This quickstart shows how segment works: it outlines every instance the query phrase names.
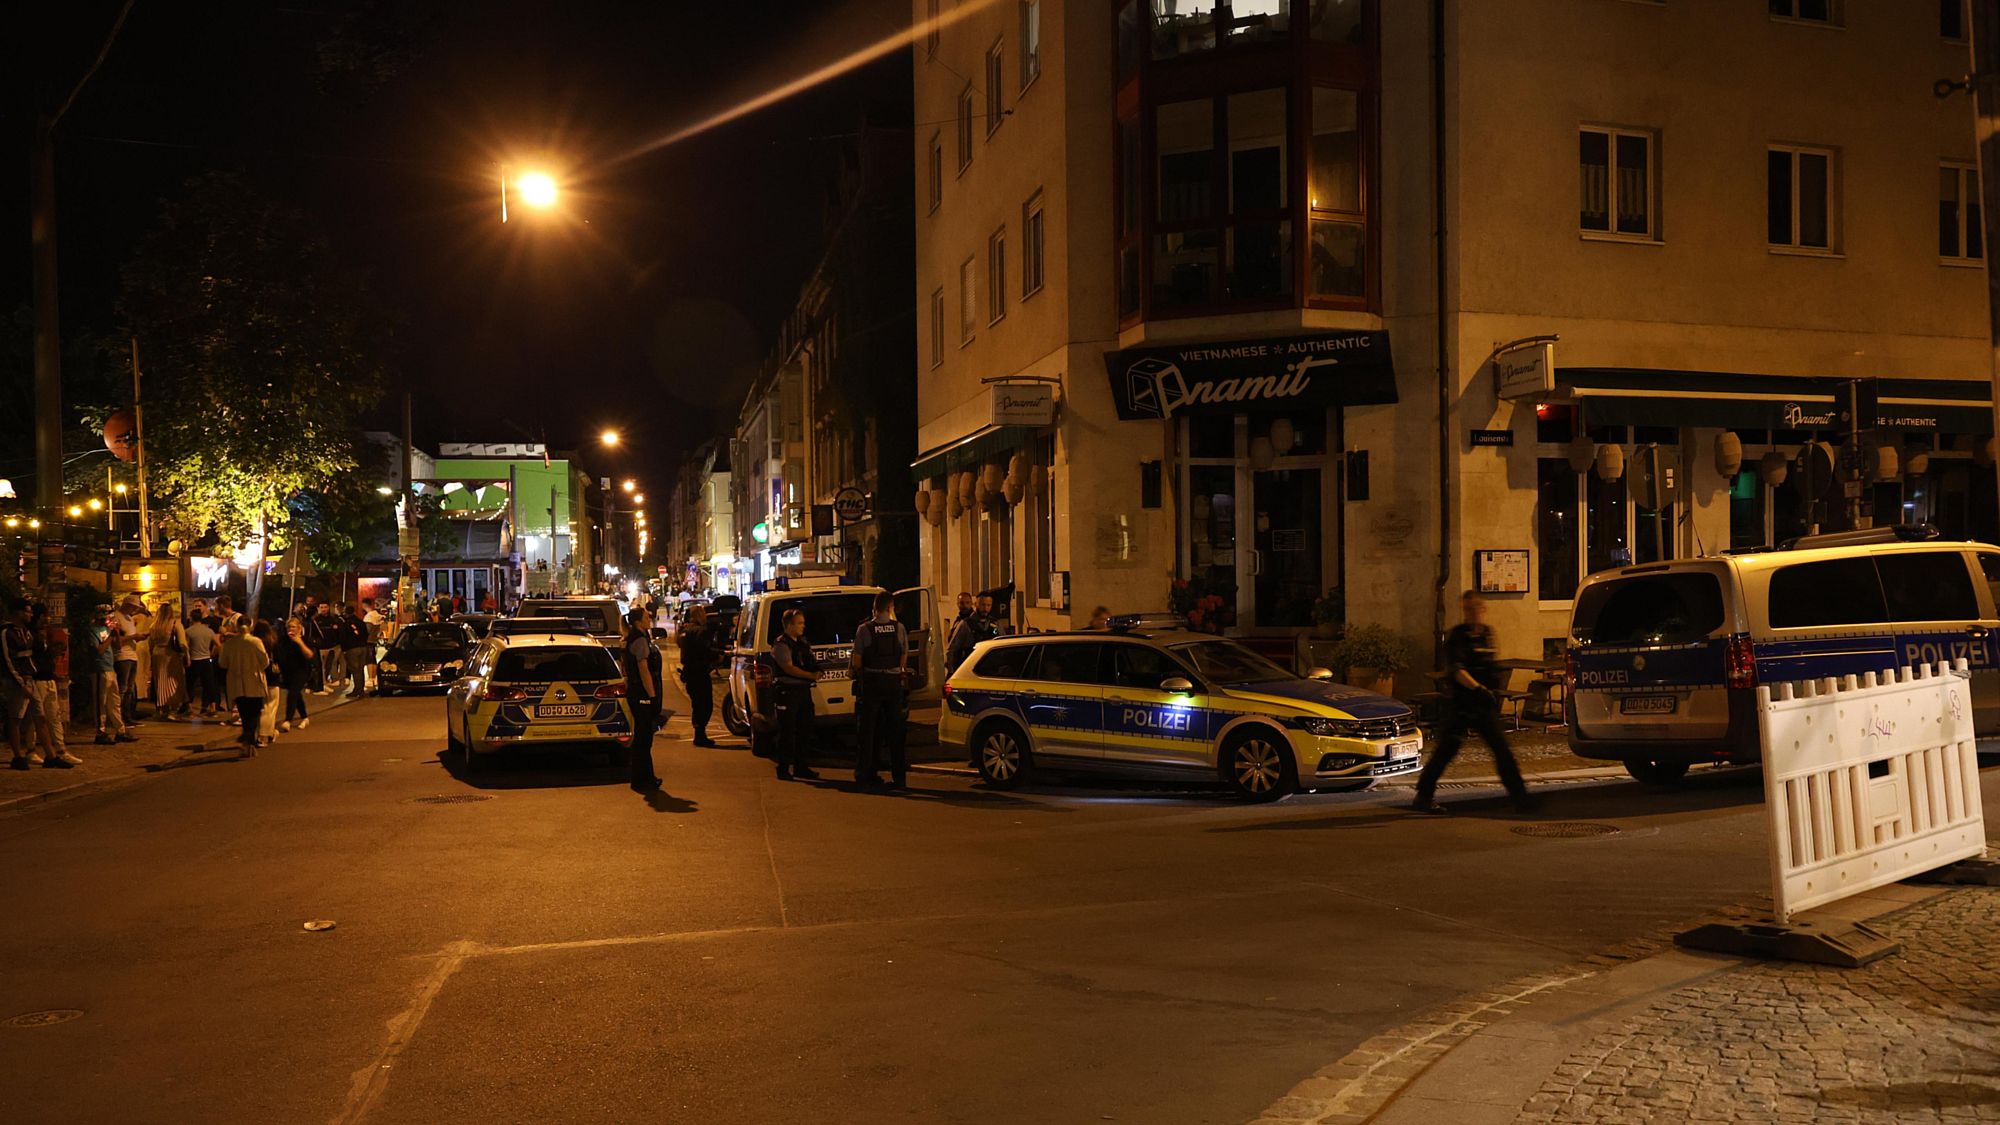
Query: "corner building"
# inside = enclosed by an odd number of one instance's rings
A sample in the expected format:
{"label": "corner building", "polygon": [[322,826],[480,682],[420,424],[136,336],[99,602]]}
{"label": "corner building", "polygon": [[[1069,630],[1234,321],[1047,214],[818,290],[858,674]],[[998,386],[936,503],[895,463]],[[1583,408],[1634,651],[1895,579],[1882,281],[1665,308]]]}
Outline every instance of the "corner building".
{"label": "corner building", "polygon": [[1210,596],[1225,630],[1279,646],[1311,625],[1318,599],[1337,589],[1348,621],[1388,624],[1427,651],[1466,587],[1485,586],[1509,657],[1556,649],[1578,580],[1607,566],[1780,541],[1808,529],[1923,518],[1956,535],[1994,536],[1983,243],[1970,99],[1934,97],[1932,82],[1969,69],[1963,8],[1787,0],[1128,0],[1125,4],[916,2],[913,15],[942,25],[914,45],[920,500],[924,577],[943,594],[1016,582],[1019,625],[1067,627],[1100,602],[1120,611],[1162,608],[1175,578]]}

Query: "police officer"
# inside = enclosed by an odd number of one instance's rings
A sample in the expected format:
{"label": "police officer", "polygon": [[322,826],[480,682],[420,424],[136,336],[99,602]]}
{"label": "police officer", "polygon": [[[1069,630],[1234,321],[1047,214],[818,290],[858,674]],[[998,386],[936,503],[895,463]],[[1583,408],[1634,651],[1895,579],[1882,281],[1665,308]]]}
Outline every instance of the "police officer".
{"label": "police officer", "polygon": [[1467,590],[1462,597],[1463,621],[1446,636],[1446,688],[1448,701],[1436,744],[1420,775],[1412,808],[1425,813],[1445,813],[1445,808],[1434,800],[1435,786],[1460,749],[1467,730],[1478,733],[1493,756],[1499,777],[1518,809],[1525,812],[1534,807],[1499,721],[1499,691],[1507,674],[1496,662],[1497,643],[1493,629],[1485,622],[1485,600],[1477,590]]}
{"label": "police officer", "polygon": [[894,618],[894,595],[884,591],[875,595],[873,616],[861,623],[856,632],[852,660],[858,704],[859,742],[855,779],[860,786],[873,787],[882,784],[877,769],[881,754],[885,750],[894,788],[906,787],[904,711],[908,657],[908,635],[904,626]]}
{"label": "police officer", "polygon": [[804,638],[806,623],[804,610],[795,607],[786,610],[781,620],[782,633],[772,646],[772,657],[776,667],[775,685],[777,718],[776,775],[781,781],[793,778],[817,780],[820,776],[807,765],[805,745],[812,729],[813,717],[812,687],[820,678],[817,656]]}
{"label": "police officer", "polygon": [[693,731],[693,746],[713,748],[716,744],[708,737],[707,728],[713,712],[713,686],[711,676],[715,663],[715,643],[706,625],[706,608],[700,605],[691,606],[679,634],[680,675],[690,700]]}
{"label": "police officer", "polygon": [[662,707],[662,657],[652,638],[647,615],[642,608],[635,608],[627,614],[628,629],[624,647],[624,666],[627,677],[627,696],[633,720],[632,740],[630,745],[631,787],[642,794],[658,790],[663,784],[655,772],[652,747]]}

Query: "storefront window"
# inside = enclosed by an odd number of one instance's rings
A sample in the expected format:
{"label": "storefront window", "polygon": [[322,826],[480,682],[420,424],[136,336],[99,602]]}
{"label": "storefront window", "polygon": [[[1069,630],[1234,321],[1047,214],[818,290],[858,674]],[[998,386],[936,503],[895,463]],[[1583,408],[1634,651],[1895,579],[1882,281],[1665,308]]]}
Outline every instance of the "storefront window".
{"label": "storefront window", "polygon": [[1538,597],[1543,600],[1567,600],[1574,597],[1578,585],[1579,565],[1577,524],[1579,476],[1564,457],[1542,457],[1537,462],[1537,487]]}
{"label": "storefront window", "polygon": [[1766,546],[1766,490],[1756,470],[1742,470],[1734,477],[1730,491],[1730,514],[1731,522],[1730,549],[1736,550]]}
{"label": "storefront window", "polygon": [[1302,0],[1309,8],[1312,38],[1325,42],[1353,45],[1360,43],[1365,28],[1363,0]]}
{"label": "storefront window", "polygon": [[1588,501],[1587,528],[1587,571],[1591,573],[1613,567],[1629,565],[1633,562],[1627,515],[1627,484],[1623,479],[1604,481],[1595,472],[1584,474]]}

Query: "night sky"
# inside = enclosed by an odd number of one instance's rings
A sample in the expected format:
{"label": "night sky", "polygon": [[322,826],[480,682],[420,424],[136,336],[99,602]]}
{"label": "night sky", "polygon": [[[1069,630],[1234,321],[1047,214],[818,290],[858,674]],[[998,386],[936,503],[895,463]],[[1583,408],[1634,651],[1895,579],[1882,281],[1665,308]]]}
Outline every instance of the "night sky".
{"label": "night sky", "polygon": [[[416,391],[417,440],[545,440],[557,447],[585,446],[603,423],[622,426],[633,445],[604,472],[642,474],[660,488],[687,445],[725,430],[819,248],[837,147],[867,107],[908,115],[907,51],[692,140],[634,156],[651,141],[899,30],[910,10],[901,0],[734,0],[724,3],[328,0],[193,4],[138,0],[107,60],[60,126],[57,151],[64,333],[113,326],[118,266],[156,218],[159,201],[192,175],[217,168],[243,169],[268,195],[303,208],[401,321],[385,348],[392,372]],[[118,0],[23,5],[25,57],[12,67],[5,128],[14,173],[0,178],[0,205],[12,230],[0,272],[0,312],[11,315],[30,301],[26,168],[31,105],[54,106],[84,71],[117,14]],[[498,163],[557,169],[567,190],[562,214],[521,213],[499,224]],[[387,402],[374,425],[399,425]]]}

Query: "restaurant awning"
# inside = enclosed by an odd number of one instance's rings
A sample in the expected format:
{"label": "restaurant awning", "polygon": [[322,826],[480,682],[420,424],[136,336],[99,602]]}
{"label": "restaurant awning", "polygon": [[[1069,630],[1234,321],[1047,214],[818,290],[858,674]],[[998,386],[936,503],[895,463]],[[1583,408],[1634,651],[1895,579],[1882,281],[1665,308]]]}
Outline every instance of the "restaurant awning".
{"label": "restaurant awning", "polygon": [[1030,426],[988,424],[963,437],[920,454],[911,465],[912,478],[919,482],[954,472],[973,468],[996,454],[1017,448],[1027,443],[1039,428]]}
{"label": "restaurant awning", "polygon": [[1721,428],[1737,430],[1848,430],[1848,384],[1862,383],[1864,412],[1870,390],[1876,403],[1875,417],[1862,419],[1863,426],[1960,434],[1992,433],[1991,391],[1985,380],[1849,379],[1647,369],[1561,368],[1556,375],[1557,395],[1581,400],[1587,425],[1612,425]]}

